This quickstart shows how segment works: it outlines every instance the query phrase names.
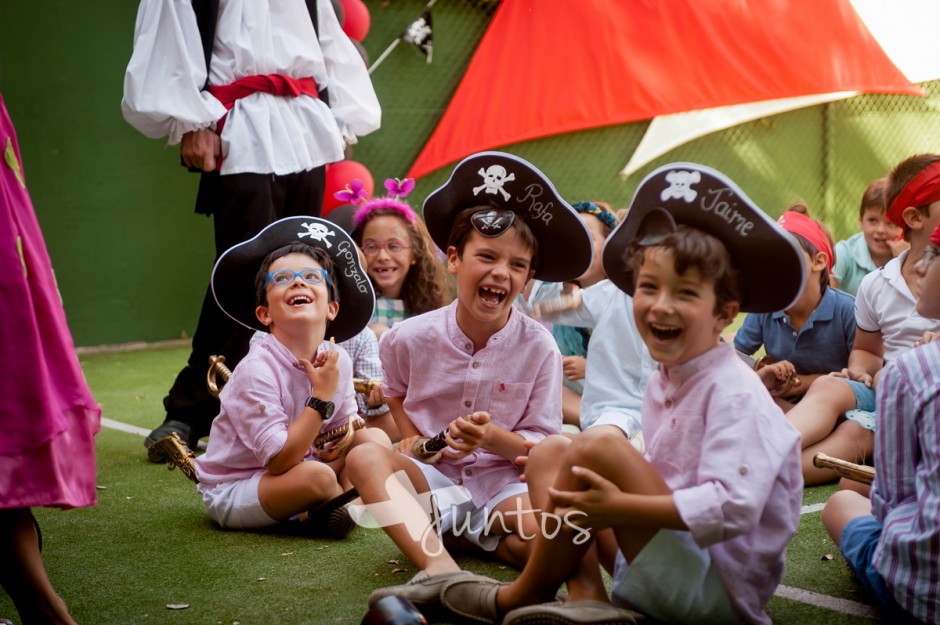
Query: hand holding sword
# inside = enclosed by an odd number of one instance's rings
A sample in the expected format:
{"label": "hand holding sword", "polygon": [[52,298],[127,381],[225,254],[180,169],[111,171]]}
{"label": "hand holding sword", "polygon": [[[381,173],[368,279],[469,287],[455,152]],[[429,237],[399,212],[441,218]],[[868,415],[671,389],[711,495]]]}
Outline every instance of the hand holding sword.
{"label": "hand holding sword", "polygon": [[[471,453],[481,446],[491,419],[489,413],[481,410],[454,420],[442,431],[432,438],[420,437],[412,443],[411,454],[417,459],[428,464],[432,464],[436,462],[443,456],[453,459],[463,458]],[[447,451],[448,446],[456,452]]]}

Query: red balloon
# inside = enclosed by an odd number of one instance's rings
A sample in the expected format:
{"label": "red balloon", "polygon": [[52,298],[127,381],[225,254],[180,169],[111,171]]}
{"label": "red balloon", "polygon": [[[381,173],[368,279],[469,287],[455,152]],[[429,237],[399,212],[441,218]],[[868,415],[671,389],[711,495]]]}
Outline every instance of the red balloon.
{"label": "red balloon", "polygon": [[344,10],[345,18],[342,24],[342,29],[351,39],[361,42],[366,36],[369,30],[371,22],[370,14],[368,8],[362,0],[340,0]]}
{"label": "red balloon", "polygon": [[371,198],[374,190],[374,184],[372,176],[368,169],[360,163],[350,160],[345,160],[327,165],[326,175],[325,194],[321,215],[325,215],[338,206],[350,203],[349,201],[335,198],[334,193],[344,190],[352,181],[357,179],[361,181],[366,192],[365,199]]}

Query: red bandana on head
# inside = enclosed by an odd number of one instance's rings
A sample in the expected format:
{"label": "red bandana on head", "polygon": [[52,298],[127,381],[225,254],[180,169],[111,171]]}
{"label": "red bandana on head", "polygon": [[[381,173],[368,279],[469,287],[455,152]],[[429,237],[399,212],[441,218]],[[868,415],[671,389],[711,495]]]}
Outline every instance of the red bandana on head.
{"label": "red bandana on head", "polygon": [[801,213],[794,211],[787,211],[776,221],[782,228],[791,233],[801,236],[811,243],[816,249],[827,256],[828,269],[831,273],[833,263],[833,253],[829,239],[820,225],[810,218]]}
{"label": "red bandana on head", "polygon": [[905,226],[902,216],[903,211],[909,207],[919,207],[926,206],[940,199],[940,160],[926,167],[907,183],[888,208],[886,214],[887,218],[903,230]]}
{"label": "red bandana on head", "polygon": [[940,224],[938,224],[934,231],[929,239],[931,243],[935,245],[940,246]]}

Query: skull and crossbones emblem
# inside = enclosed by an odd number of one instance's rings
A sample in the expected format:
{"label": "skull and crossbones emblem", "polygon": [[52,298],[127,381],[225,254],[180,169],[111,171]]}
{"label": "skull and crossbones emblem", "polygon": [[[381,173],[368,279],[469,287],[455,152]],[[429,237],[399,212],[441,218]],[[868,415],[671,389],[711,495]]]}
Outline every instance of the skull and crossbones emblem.
{"label": "skull and crossbones emblem", "polygon": [[691,188],[692,185],[701,181],[701,176],[699,171],[671,171],[666,174],[666,179],[671,185],[661,192],[661,200],[665,201],[671,198],[681,199],[690,204],[697,197],[697,191]]}
{"label": "skull and crossbones emblem", "polygon": [[478,173],[483,179],[483,184],[472,189],[475,196],[481,191],[483,191],[488,194],[495,194],[500,193],[504,200],[509,200],[511,196],[502,186],[507,182],[515,180],[514,174],[508,173],[506,169],[499,165],[493,165],[485,170],[481,167]]}
{"label": "skull and crossbones emblem", "polygon": [[420,17],[409,26],[404,37],[405,41],[419,46],[423,46],[427,37],[432,34],[432,30],[423,17]]}
{"label": "skull and crossbones emblem", "polygon": [[328,249],[332,247],[331,243],[327,239],[327,237],[335,235],[336,233],[330,230],[322,223],[304,223],[300,225],[308,230],[305,232],[298,232],[298,238],[303,238],[309,236],[313,240],[324,243]]}

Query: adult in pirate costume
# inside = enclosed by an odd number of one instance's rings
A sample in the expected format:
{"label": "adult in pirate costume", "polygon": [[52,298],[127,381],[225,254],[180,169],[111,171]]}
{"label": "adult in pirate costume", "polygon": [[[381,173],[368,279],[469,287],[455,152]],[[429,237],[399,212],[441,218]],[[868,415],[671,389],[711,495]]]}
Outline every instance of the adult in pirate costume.
{"label": "adult in pirate costume", "polygon": [[[168,137],[168,145],[180,144],[183,164],[202,173],[196,203],[196,212],[214,217],[216,256],[279,218],[294,215],[320,215],[324,193],[326,164],[344,159],[344,147],[380,126],[380,107],[359,52],[342,30],[329,0],[283,0],[276,2],[249,0],[141,0],[136,24],[133,55],[126,70],[122,106],[125,119],[147,137]],[[250,334],[219,311],[207,290],[194,337],[191,356],[164,400],[166,420],[145,439],[146,447],[176,431],[191,447],[207,432],[220,404],[206,389],[205,373],[208,356],[221,353],[234,365],[247,351]],[[163,460],[159,452],[150,455],[154,462]]]}

